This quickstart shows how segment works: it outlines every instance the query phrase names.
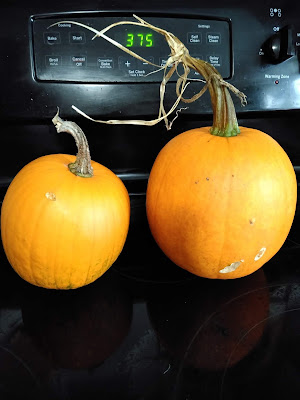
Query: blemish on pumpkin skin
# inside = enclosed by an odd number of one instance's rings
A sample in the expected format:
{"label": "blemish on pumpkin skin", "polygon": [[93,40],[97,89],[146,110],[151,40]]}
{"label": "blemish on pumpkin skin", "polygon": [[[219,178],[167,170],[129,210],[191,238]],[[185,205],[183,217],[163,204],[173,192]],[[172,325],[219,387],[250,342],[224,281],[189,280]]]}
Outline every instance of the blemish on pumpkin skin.
{"label": "blemish on pumpkin skin", "polygon": [[243,261],[244,263],[244,260],[239,260],[241,261],[234,262],[228,266],[227,266],[218,272],[221,273],[229,273],[234,271],[240,266]]}
{"label": "blemish on pumpkin skin", "polygon": [[210,178],[206,177],[206,179],[208,182]]}
{"label": "blemish on pumpkin skin", "polygon": [[266,248],[265,247],[261,248],[261,249],[256,256],[255,255],[254,261],[257,261],[265,254]]}
{"label": "blemish on pumpkin skin", "polygon": [[256,219],[255,218],[251,218],[249,221],[250,225],[253,225],[255,223]]}
{"label": "blemish on pumpkin skin", "polygon": [[73,289],[73,285],[71,283],[63,289],[68,290]]}
{"label": "blemish on pumpkin skin", "polygon": [[51,192],[47,192],[45,195],[47,199],[48,199],[52,201],[56,201],[56,197],[55,193]]}

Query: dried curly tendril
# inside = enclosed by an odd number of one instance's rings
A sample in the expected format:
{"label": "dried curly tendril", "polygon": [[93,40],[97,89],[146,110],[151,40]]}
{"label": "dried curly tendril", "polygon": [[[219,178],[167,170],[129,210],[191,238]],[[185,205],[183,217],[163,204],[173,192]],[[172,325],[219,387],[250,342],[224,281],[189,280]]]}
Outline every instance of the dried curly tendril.
{"label": "dried curly tendril", "polygon": [[[152,126],[164,120],[167,129],[171,129],[172,123],[177,117],[181,109],[177,109],[180,102],[191,103],[200,98],[208,88],[210,94],[213,111],[213,121],[211,133],[222,136],[234,136],[239,133],[239,129],[234,106],[229,91],[235,94],[240,100],[242,105],[246,105],[246,98],[245,94],[223,79],[219,72],[212,65],[205,61],[192,57],[184,44],[172,33],[157,27],[135,15],[136,21],[121,21],[111,24],[100,31],[90,26],[74,21],[60,21],[50,26],[52,26],[62,23],[71,23],[82,27],[91,31],[95,34],[93,39],[100,37],[108,41],[123,51],[140,60],[156,67],[157,68],[153,73],[163,70],[163,77],[160,86],[160,95],[159,112],[157,118],[152,120],[108,120],[106,121],[92,118],[73,104],[72,108],[83,116],[95,122],[109,124],[127,124]],[[106,35],[109,30],[118,25],[129,25],[141,26],[149,28],[163,35],[170,49],[170,54],[165,65],[162,67],[145,59],[128,48]],[[205,80],[197,79],[205,83],[200,91],[189,99],[183,97],[184,93],[190,81],[188,76],[191,69],[197,71]],[[166,85],[175,72],[177,75],[176,94],[177,96],[176,100],[170,109],[166,111],[164,105],[164,101],[166,89]],[[176,117],[170,122],[168,117],[177,110]],[[181,64],[183,68],[183,74],[178,74],[178,68]]]}

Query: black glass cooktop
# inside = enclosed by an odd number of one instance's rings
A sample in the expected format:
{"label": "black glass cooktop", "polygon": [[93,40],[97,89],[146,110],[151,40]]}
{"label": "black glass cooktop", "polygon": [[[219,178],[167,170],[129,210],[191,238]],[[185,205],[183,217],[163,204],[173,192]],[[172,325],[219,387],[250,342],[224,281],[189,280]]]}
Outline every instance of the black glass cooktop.
{"label": "black glass cooktop", "polygon": [[161,252],[150,235],[145,214],[145,195],[131,194],[131,226],[125,247],[119,258],[107,273],[91,285],[71,291],[54,291],[35,287],[23,281],[9,266],[1,245],[0,256],[1,271],[0,288],[0,399],[92,400],[179,400],[294,399],[300,395],[300,220],[298,211],[289,236],[281,250],[262,269],[247,277],[231,281],[215,281],[199,278],[175,266]]}

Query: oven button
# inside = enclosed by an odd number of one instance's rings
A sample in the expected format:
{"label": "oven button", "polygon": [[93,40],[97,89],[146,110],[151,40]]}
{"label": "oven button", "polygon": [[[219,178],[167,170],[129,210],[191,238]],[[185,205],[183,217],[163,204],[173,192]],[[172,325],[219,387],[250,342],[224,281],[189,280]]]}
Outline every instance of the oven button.
{"label": "oven button", "polygon": [[221,34],[219,33],[207,33],[206,38],[207,43],[211,45],[217,45],[221,44]]}
{"label": "oven button", "polygon": [[201,44],[202,40],[202,37],[200,32],[188,32],[187,36],[187,40],[188,44]]}
{"label": "oven button", "polygon": [[[160,58],[159,63],[160,67],[164,68],[166,66],[168,59],[169,58]],[[172,64],[170,64],[169,63],[168,68],[170,68],[174,65]]]}
{"label": "oven button", "polygon": [[120,56],[118,60],[119,68],[122,70],[131,70],[135,68],[136,68],[136,60],[132,57]]}
{"label": "oven button", "polygon": [[61,56],[57,55],[58,56],[52,55],[50,56],[46,56],[46,67],[57,67],[61,66]]}
{"label": "oven button", "polygon": [[[149,72],[153,70],[154,68],[154,66],[153,65],[141,60],[137,60],[137,68],[143,69],[147,71],[145,72]],[[154,57],[152,56],[147,56],[145,59],[152,63],[154,63]]]}
{"label": "oven button", "polygon": [[104,57],[98,57],[97,62],[98,68],[102,70],[109,70],[114,69],[114,62],[112,58]]}
{"label": "oven button", "polygon": [[207,61],[216,68],[220,68],[222,64],[221,61],[221,56],[219,55],[210,55],[208,56],[207,57]]}
{"label": "oven button", "polygon": [[71,58],[71,62],[73,66],[78,67],[85,67],[86,65],[86,56],[72,56]]}
{"label": "oven button", "polygon": [[71,32],[70,35],[70,43],[73,44],[84,44],[85,42],[85,33],[83,32]]}
{"label": "oven button", "polygon": [[49,45],[60,44],[61,42],[60,33],[58,32],[45,32],[44,35],[44,42]]}

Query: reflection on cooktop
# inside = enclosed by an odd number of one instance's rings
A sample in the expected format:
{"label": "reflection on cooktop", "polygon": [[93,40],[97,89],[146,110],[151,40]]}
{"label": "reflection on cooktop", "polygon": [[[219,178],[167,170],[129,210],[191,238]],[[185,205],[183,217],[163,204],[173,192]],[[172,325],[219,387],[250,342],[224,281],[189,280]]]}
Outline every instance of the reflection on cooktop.
{"label": "reflection on cooktop", "polygon": [[194,276],[171,263],[156,245],[150,234],[146,221],[144,196],[132,196],[132,213],[130,231],[123,252],[110,270],[93,284],[71,291],[54,291],[35,287],[22,280],[10,267],[1,248],[0,253],[1,274],[0,287],[0,400],[31,399],[53,400],[93,399],[116,400],[203,400],[272,399],[292,398],[300,394],[300,275],[299,258],[300,252],[299,215],[297,215],[288,239],[281,250],[262,269],[247,277],[231,281],[213,281]]}

